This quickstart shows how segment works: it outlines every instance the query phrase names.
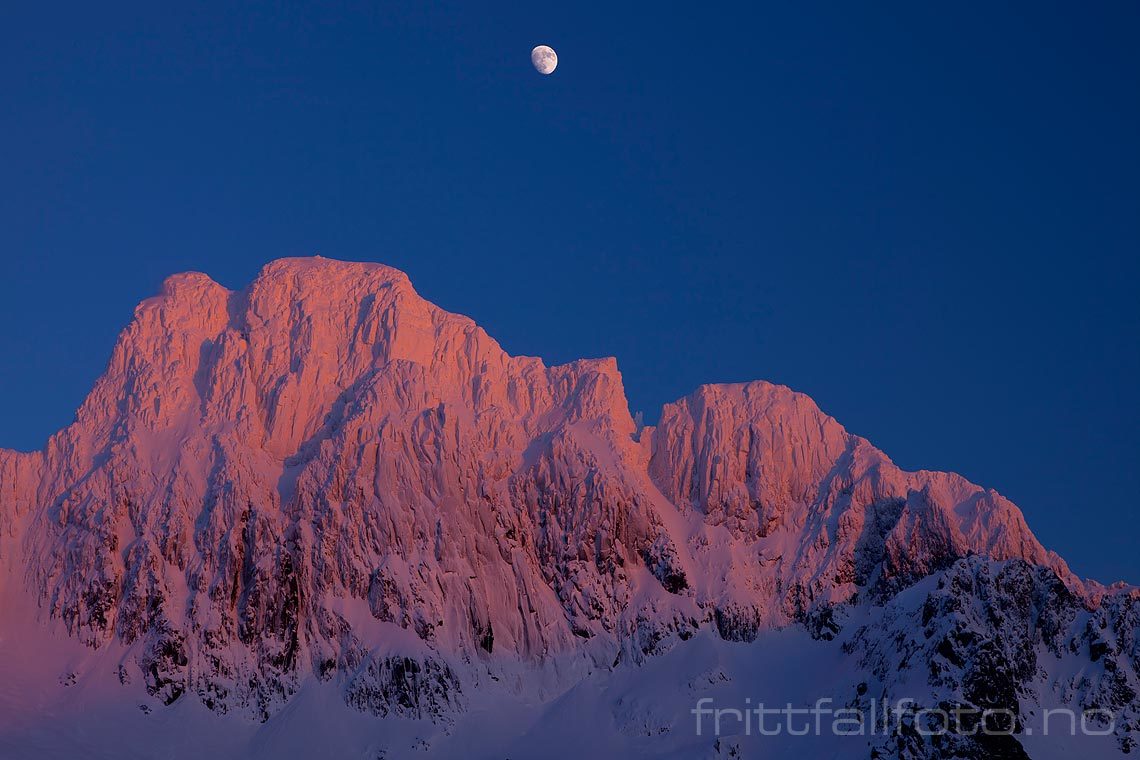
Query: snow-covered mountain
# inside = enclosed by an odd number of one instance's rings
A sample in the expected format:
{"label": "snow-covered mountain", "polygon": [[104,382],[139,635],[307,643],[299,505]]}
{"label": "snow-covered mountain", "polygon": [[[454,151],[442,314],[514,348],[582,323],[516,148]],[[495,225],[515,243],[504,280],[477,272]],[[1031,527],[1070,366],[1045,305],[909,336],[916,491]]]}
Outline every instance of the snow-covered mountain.
{"label": "snow-covered mountain", "polygon": [[[656,428],[634,424],[613,358],[548,367],[536,358],[510,356],[476,324],[422,300],[403,273],[385,266],[316,259],[275,260],[246,289],[233,293],[200,273],[176,275],[139,307],[75,420],[37,453],[0,452],[0,674],[0,755],[197,756],[209,742],[219,756],[306,756],[316,747],[340,756],[401,757],[425,749],[441,756],[510,757],[669,755],[680,757],[820,752],[839,757],[943,757],[1112,756],[1133,750],[1140,727],[1140,593],[1080,579],[1034,538],[1018,508],[998,494],[947,472],[905,472],[798,392],[767,383],[708,385],[664,409]],[[730,708],[768,701],[809,705],[822,697],[858,710],[884,699],[1012,712],[1017,722],[1013,735],[962,730],[932,735],[907,723],[875,736],[759,736],[747,731],[699,732],[696,702]],[[1048,706],[1084,711],[1101,730],[1045,740],[1035,730]]]}

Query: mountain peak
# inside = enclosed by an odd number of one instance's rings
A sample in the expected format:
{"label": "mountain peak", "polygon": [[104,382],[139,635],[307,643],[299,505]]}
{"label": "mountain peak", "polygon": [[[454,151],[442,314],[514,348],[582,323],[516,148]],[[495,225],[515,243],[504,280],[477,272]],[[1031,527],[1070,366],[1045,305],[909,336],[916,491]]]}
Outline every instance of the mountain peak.
{"label": "mountain peak", "polygon": [[381,263],[338,260],[317,255],[308,257],[285,257],[273,260],[262,267],[254,281],[253,285],[283,279],[290,279],[299,287],[316,284],[327,286],[351,286],[356,283],[373,287],[380,285],[397,285],[412,290],[410,279],[402,270]]}
{"label": "mountain peak", "polygon": [[548,367],[537,358],[511,356],[470,319],[446,312],[417,295],[406,275],[391,267],[314,257],[274,260],[243,290],[231,292],[200,272],[175,275],[139,307],[74,422],[36,455],[0,454],[0,553],[19,552],[45,614],[94,647],[113,639],[132,646],[149,691],[171,701],[186,692],[209,695],[210,704],[269,715],[311,670],[350,679],[397,628],[414,651],[466,663],[582,656],[639,660],[712,625],[723,638],[750,640],[762,629],[816,621],[834,606],[887,597],[972,555],[1042,566],[1091,603],[1091,591],[1036,541],[1016,507],[999,495],[947,473],[903,472],[869,442],[850,433],[805,395],[767,381],[707,386],[664,408],[658,425],[636,434],[616,360],[608,357]]}

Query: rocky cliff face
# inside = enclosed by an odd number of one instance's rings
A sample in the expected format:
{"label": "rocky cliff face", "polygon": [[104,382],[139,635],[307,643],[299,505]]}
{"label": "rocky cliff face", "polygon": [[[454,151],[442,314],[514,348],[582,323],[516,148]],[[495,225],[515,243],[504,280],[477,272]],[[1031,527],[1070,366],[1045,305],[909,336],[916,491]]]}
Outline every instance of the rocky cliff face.
{"label": "rocky cliff face", "polygon": [[[734,555],[726,571],[729,586],[743,601],[760,604],[760,615],[777,624],[802,615],[818,603],[848,601],[861,595],[882,599],[967,555],[979,554],[996,559],[1022,559],[1051,569],[1080,594],[1095,592],[1072,575],[1063,561],[1037,543],[1016,506],[993,491],[976,486],[954,474],[935,472],[905,473],[865,440],[846,431],[805,396],[768,383],[703,387],[690,397],[666,406],[654,436],[649,470],[660,491],[683,511],[695,513],[703,521],[705,541],[720,537],[710,555]],[[741,563],[734,554],[744,546],[759,561]],[[719,577],[709,594],[724,593]]]}
{"label": "rocky cliff face", "polygon": [[705,387],[664,409],[659,426],[638,431],[629,413],[616,363],[610,358],[548,367],[536,358],[509,356],[472,320],[443,311],[418,296],[404,274],[387,267],[314,258],[271,262],[248,288],[235,293],[194,272],[169,278],[159,295],[140,304],[74,422],[35,454],[0,453],[0,553],[40,602],[42,613],[97,650],[114,641],[126,648],[121,671],[167,703],[193,697],[217,712],[236,711],[264,719],[283,706],[306,677],[343,683],[346,703],[377,715],[445,716],[460,710],[476,676],[514,662],[539,669],[565,659],[634,665],[708,628],[728,640],[750,641],[761,631],[798,623],[825,639],[840,631],[843,606],[885,603],[903,590],[972,556],[1020,562],[1072,608],[1107,617],[1123,604],[1121,594],[1081,581],[1036,541],[1014,504],[953,474],[899,471],[884,454],[825,415],[807,397],[768,383]]}
{"label": "rocky cliff face", "polygon": [[1009,731],[1043,734],[1047,721],[1054,733],[1064,734],[1066,718],[1046,720],[1047,710],[1065,706],[1082,715],[1094,733],[1111,734],[1119,751],[1127,755],[1136,749],[1140,720],[1140,596],[1134,589],[1112,594],[1092,610],[1050,570],[1018,559],[999,564],[976,556],[961,561],[888,602],[872,624],[861,626],[843,646],[858,659],[865,677],[853,700],[884,699],[891,703],[904,696],[923,694],[927,704],[970,717],[954,723],[955,731],[936,737],[918,731],[897,733],[881,750],[905,758],[961,757],[966,758],[1029,757]]}

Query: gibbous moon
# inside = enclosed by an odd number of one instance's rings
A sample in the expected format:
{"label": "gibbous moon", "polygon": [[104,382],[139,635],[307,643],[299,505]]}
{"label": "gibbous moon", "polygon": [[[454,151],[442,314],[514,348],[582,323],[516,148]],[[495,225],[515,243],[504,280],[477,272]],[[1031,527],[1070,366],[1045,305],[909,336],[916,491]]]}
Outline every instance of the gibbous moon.
{"label": "gibbous moon", "polygon": [[534,67],[538,72],[544,75],[549,75],[556,69],[558,61],[556,52],[550,47],[545,45],[539,45],[534,47],[531,53],[531,60]]}

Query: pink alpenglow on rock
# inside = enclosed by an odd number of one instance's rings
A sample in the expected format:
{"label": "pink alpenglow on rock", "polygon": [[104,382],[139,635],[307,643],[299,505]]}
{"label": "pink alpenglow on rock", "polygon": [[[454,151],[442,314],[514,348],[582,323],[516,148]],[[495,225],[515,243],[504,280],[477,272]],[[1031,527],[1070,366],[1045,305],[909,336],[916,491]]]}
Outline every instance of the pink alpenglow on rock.
{"label": "pink alpenglow on rock", "polygon": [[[562,736],[583,719],[600,727],[596,737],[567,740],[565,753],[712,753],[715,737],[694,735],[689,710],[699,694],[744,696],[741,683],[796,662],[829,662],[826,671],[804,664],[796,695],[810,686],[838,702],[887,695],[976,705],[996,700],[1031,725],[1041,704],[1098,706],[1122,717],[1096,746],[1108,756],[1135,747],[1140,629],[1136,591],[1081,580],[1036,540],[1017,507],[997,493],[948,473],[902,471],[866,440],[848,432],[804,395],[768,382],[706,386],[665,407],[655,428],[634,425],[615,359],[589,359],[558,366],[508,354],[476,323],[423,300],[403,273],[386,266],[315,258],[275,260],[237,293],[196,272],[169,277],[158,295],[140,304],[74,421],[34,454],[0,451],[0,594],[0,665],[13,675],[0,691],[0,753],[141,752],[164,741],[173,756],[196,756],[173,740],[188,726],[208,725],[220,756],[278,756],[323,750],[399,758],[414,747],[443,756],[527,756],[538,737]],[[970,735],[940,745],[910,736],[914,757],[989,751]],[[73,729],[46,730],[47,712],[74,717]],[[814,749],[830,753],[834,738],[815,738]]]}

